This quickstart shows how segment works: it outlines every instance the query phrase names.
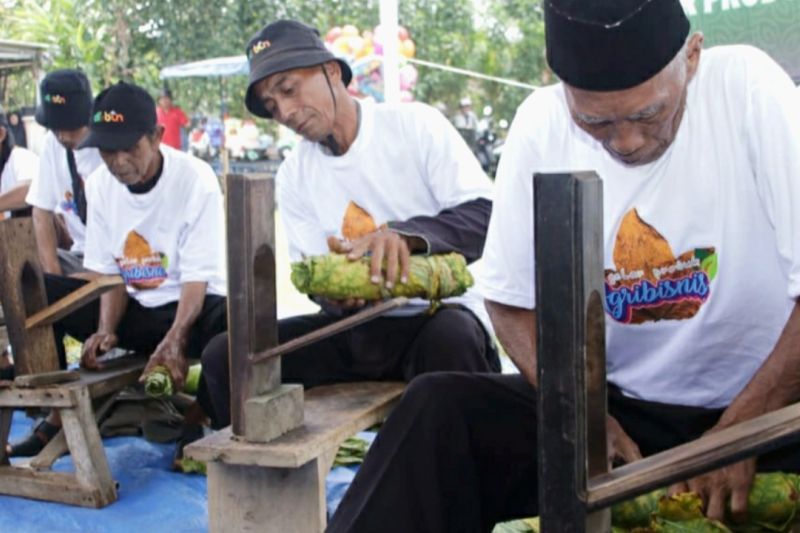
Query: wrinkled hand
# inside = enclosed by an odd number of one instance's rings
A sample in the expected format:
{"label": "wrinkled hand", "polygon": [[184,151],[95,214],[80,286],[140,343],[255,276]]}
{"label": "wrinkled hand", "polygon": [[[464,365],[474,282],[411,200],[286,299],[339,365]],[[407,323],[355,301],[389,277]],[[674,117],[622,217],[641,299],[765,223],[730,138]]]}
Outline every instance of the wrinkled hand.
{"label": "wrinkled hand", "polygon": [[113,333],[97,332],[91,336],[84,342],[81,357],[80,366],[89,369],[100,369],[103,365],[97,362],[97,357],[116,347],[118,343],[118,339],[117,335]]}
{"label": "wrinkled hand", "polygon": [[185,354],[186,344],[186,338],[182,336],[168,334],[161,342],[151,356],[139,380],[141,382],[145,381],[147,375],[157,366],[162,366],[166,368],[169,373],[172,380],[175,392],[183,390],[188,370],[188,360]]}
{"label": "wrinkled hand", "polygon": [[676,483],[669,488],[669,495],[691,491],[697,493],[704,502],[707,517],[713,519],[720,520],[724,519],[726,503],[730,497],[730,508],[732,517],[737,521],[742,521],[746,519],[748,497],[756,469],[756,461],[754,457],[694,478],[686,482]]}
{"label": "wrinkled hand", "polygon": [[[399,270],[401,283],[407,283],[409,274],[410,252],[407,240],[402,236],[388,229],[380,229],[352,242],[340,240],[334,237],[328,237],[328,246],[332,252],[347,254],[348,260],[355,261],[369,253],[371,257],[370,276],[372,283],[378,284],[385,279],[385,288],[392,289]],[[386,261],[385,276],[382,276],[384,259]]]}
{"label": "wrinkled hand", "polygon": [[607,414],[606,423],[607,449],[607,456],[610,467],[614,462],[630,463],[643,458],[638,446],[627,434],[615,418]]}

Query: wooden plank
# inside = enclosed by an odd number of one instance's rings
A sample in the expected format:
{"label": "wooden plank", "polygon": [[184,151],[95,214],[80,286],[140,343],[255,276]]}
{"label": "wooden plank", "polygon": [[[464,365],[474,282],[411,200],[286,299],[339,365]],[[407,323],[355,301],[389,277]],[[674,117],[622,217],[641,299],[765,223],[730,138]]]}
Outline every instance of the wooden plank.
{"label": "wooden plank", "polygon": [[251,354],[262,352],[277,345],[277,326],[274,236],[274,180],[265,175],[227,175],[226,180],[226,203],[228,271],[228,323],[231,393],[231,418],[234,435],[246,435],[244,403],[250,398],[269,391],[280,385],[281,374],[279,358],[254,367],[250,361]]}
{"label": "wooden plank", "polygon": [[25,318],[47,307],[47,301],[42,272],[38,257],[31,218],[16,218],[0,221],[0,300],[3,304],[4,314],[9,339],[14,351],[15,373],[19,376],[59,370],[59,366],[54,336],[50,328],[39,328],[29,331],[25,328]]}
{"label": "wooden plank", "polygon": [[384,419],[398,400],[405,386],[401,383],[381,382],[364,382],[340,384],[318,387],[306,392],[305,423],[300,427],[266,444],[250,443],[234,439],[230,428],[219,431],[186,447],[185,454],[194,459],[204,461],[218,461],[229,464],[254,465],[269,467],[297,468],[324,454],[350,436]]}
{"label": "wooden plank", "polygon": [[696,440],[615,469],[608,473],[591,479],[588,486],[587,505],[593,509],[609,506],[634,496],[738,461],[751,456],[769,451],[785,445],[800,442],[800,402],[717,432],[706,435]]}
{"label": "wooden plank", "polygon": [[58,386],[36,389],[23,389],[13,388],[0,390],[0,406],[5,407],[48,407],[65,408],[73,406],[73,401],[66,390]]}
{"label": "wooden plank", "polygon": [[78,381],[62,385],[65,389],[87,387],[92,398],[102,397],[115,392],[126,386],[137,383],[141,373],[147,362],[147,357],[136,355],[115,360],[103,369],[97,370],[80,369],[81,379]]}
{"label": "wooden plank", "polygon": [[14,387],[25,388],[30,388],[46,386],[75,381],[80,380],[81,376],[77,371],[60,370],[59,371],[47,372],[38,374],[34,374],[15,377],[14,382]]}
{"label": "wooden plank", "polygon": [[100,276],[89,282],[73,292],[45,308],[28,317],[24,323],[27,330],[52,324],[98,298],[104,293],[114,288],[124,285],[124,281],[121,276],[116,275],[112,276]]}
{"label": "wooden plank", "polygon": [[[538,382],[537,395],[539,511],[542,531],[601,532],[610,530],[610,515],[607,511],[592,515],[587,512],[583,497],[589,475],[607,472],[605,428],[606,409],[603,287],[602,183],[595,173],[535,174],[534,193],[536,277]],[[586,450],[591,435],[592,452]]]}
{"label": "wooden plank", "polygon": [[0,494],[61,503],[93,508],[103,507],[102,500],[97,490],[81,486],[76,479],[74,474],[61,472],[41,472],[10,466],[0,466]]}
{"label": "wooden plank", "polygon": [[260,353],[251,355],[250,359],[253,364],[263,363],[275,357],[282,356],[352,328],[363,324],[380,317],[390,311],[407,305],[408,299],[404,297],[398,297],[380,303],[358,312],[353,315],[294,339],[290,341]]}
{"label": "wooden plank", "polygon": [[325,479],[320,477],[317,459],[298,468],[290,469],[268,468],[217,463],[208,463],[208,480],[209,532],[214,533],[238,533],[247,532],[270,533],[321,533],[326,525],[325,493]]}
{"label": "wooden plank", "polygon": [[82,485],[96,490],[98,497],[97,503],[101,505],[107,505],[117,500],[116,487],[111,475],[99,432],[92,409],[89,393],[86,388],[70,390],[76,406],[71,409],[64,409],[60,411],[63,427],[69,450],[75,469],[75,476]]}

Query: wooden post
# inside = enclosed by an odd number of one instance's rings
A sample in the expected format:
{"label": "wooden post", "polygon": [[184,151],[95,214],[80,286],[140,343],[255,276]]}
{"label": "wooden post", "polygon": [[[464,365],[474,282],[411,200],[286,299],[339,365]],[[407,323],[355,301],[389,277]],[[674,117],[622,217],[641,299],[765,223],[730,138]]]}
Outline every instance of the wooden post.
{"label": "wooden post", "polygon": [[25,318],[47,307],[47,299],[33,231],[32,222],[30,218],[15,218],[0,221],[0,300],[3,306],[9,339],[14,351],[15,372],[17,376],[55,371],[59,370],[59,366],[54,336],[51,327],[42,327],[26,330]]}
{"label": "wooden post", "polygon": [[277,324],[274,239],[274,180],[265,174],[248,175],[227,175],[226,182],[229,349],[231,376],[231,413],[233,434],[255,442],[266,442],[302,424],[303,418],[303,392],[301,385],[281,385],[280,358],[275,358],[257,365],[251,363],[251,358],[277,345]]}
{"label": "wooden post", "polygon": [[606,402],[603,297],[603,252],[602,183],[595,173],[537,174],[534,178],[534,230],[536,273],[538,387],[539,491],[539,509],[543,533],[564,532],[604,532],[610,530],[610,515],[608,509],[589,514],[585,503],[588,478],[607,472],[605,428]]}

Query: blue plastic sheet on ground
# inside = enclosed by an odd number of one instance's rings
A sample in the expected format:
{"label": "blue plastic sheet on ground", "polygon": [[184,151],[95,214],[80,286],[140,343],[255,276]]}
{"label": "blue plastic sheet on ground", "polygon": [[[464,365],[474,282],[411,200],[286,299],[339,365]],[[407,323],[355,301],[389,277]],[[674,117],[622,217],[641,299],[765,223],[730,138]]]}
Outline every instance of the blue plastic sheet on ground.
{"label": "blue plastic sheet on ground", "polygon": [[[103,440],[113,478],[120,483],[118,501],[102,509],[91,509],[0,495],[0,533],[74,532],[89,533],[167,533],[197,533],[208,531],[206,480],[205,476],[174,473],[170,470],[175,444],[155,444],[138,437],[119,437]],[[327,480],[329,516],[335,510],[355,474],[357,467],[340,467],[332,470]],[[24,438],[31,429],[33,422],[18,411],[14,415],[10,438],[11,442]],[[72,471],[72,463],[67,455],[55,462],[54,471]],[[365,432],[357,435],[370,443],[374,437],[373,433]]]}

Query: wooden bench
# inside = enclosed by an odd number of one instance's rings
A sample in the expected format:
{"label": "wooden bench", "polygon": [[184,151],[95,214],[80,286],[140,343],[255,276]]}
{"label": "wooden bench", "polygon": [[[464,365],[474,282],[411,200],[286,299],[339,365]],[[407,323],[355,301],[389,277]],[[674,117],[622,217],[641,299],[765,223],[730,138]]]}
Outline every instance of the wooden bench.
{"label": "wooden bench", "polygon": [[365,382],[331,385],[308,390],[305,395],[305,420],[302,426],[268,443],[252,443],[234,438],[230,427],[186,447],[185,452],[191,458],[207,462],[208,483],[209,529],[215,532],[259,531],[264,532],[323,532],[327,521],[325,481],[339,446],[350,436],[383,420],[399,398],[404,387],[402,383]]}
{"label": "wooden bench", "polygon": [[[146,362],[146,358],[124,358],[110,363],[101,371],[61,371],[59,366],[52,323],[99,297],[102,293],[121,284],[123,280],[117,276],[99,278],[48,307],[31,221],[25,218],[13,218],[0,221],[0,248],[3,252],[0,262],[0,299],[13,352],[16,377],[12,385],[0,389],[0,493],[90,507],[102,507],[117,500],[116,484],[111,477],[98,429],[92,400],[100,400],[137,381]],[[17,408],[56,409],[61,415],[63,428],[34,459],[11,466],[5,451],[13,410]],[[57,458],[67,451],[71,454],[75,468],[74,473],[48,471]],[[97,414],[102,416],[111,404],[107,400]]]}
{"label": "wooden bench", "polygon": [[404,383],[348,383],[315,388],[304,394],[301,386],[281,383],[280,359],[291,351],[372,319],[404,303],[402,299],[390,301],[277,347],[277,328],[274,239],[274,181],[264,175],[234,176],[226,178],[227,223],[229,348],[231,375],[231,427],[187,446],[184,452],[189,458],[208,462],[209,527],[213,533],[242,531],[312,533],[323,531],[326,524],[325,479],[339,446],[345,439],[383,419],[402,393]]}

